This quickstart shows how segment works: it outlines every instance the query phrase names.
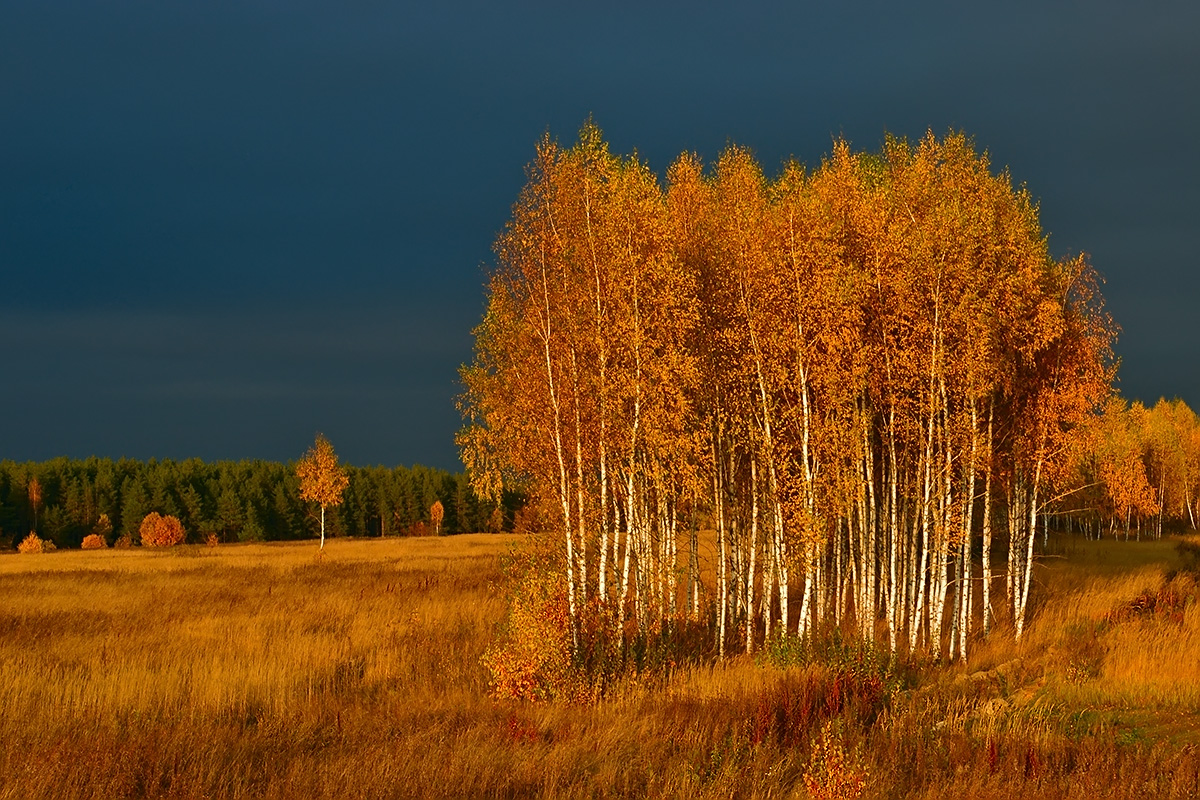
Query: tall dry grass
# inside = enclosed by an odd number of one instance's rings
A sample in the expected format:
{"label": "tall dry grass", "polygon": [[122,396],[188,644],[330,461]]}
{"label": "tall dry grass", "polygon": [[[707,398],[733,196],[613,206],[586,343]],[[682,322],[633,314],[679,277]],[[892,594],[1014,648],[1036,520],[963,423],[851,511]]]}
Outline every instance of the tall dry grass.
{"label": "tall dry grass", "polygon": [[[1200,788],[1200,760],[1194,747],[1200,655],[1197,610],[1172,545],[1083,544],[1041,570],[1039,611],[1021,648],[1002,633],[978,647],[972,665],[890,664],[843,642],[814,649],[801,659],[789,650],[625,678],[598,705],[531,704],[491,700],[481,659],[506,610],[500,563],[514,537],[468,537],[329,542],[322,558],[311,543],[76,552],[0,558],[0,798],[245,797],[794,797],[862,784],[864,797],[1091,797],[1193,797]],[[1157,616],[1130,605],[1167,590],[1185,599]]]}

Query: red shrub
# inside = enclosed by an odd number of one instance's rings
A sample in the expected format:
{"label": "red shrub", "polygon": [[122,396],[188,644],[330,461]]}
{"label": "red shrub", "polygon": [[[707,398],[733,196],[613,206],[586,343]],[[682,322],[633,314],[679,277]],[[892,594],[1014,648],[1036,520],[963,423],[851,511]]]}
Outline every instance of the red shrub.
{"label": "red shrub", "polygon": [[185,537],[184,529],[179,519],[171,515],[160,515],[156,512],[150,512],[143,520],[139,530],[142,546],[161,547],[172,546],[183,542]]}

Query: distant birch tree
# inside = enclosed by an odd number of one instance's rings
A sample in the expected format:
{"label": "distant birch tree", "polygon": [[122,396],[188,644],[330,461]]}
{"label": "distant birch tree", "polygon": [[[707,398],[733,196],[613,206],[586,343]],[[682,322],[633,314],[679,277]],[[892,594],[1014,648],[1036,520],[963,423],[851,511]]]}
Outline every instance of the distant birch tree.
{"label": "distant birch tree", "polygon": [[322,434],[318,434],[313,445],[297,463],[296,472],[300,482],[300,496],[303,501],[318,503],[321,510],[321,532],[320,549],[323,549],[325,538],[325,511],[327,506],[336,506],[341,504],[344,492],[349,484],[349,478],[338,464],[338,459],[330,442]]}

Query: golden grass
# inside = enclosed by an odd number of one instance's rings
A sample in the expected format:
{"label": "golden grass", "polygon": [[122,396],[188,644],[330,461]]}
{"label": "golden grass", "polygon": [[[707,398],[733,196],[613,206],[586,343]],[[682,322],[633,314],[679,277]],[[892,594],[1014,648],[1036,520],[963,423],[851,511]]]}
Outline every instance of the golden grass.
{"label": "golden grass", "polygon": [[0,558],[0,798],[246,797],[803,797],[822,752],[835,751],[867,775],[865,797],[1185,797],[1200,792],[1200,758],[1192,747],[1200,715],[1200,615],[1194,600],[1178,614],[1117,613],[1148,592],[1189,591],[1186,573],[1167,581],[1177,563],[1172,543],[1081,543],[1039,573],[1040,609],[1019,649],[1002,632],[979,646],[969,667],[910,664],[892,677],[884,695],[863,699],[834,662],[778,668],[745,657],[681,668],[668,680],[632,676],[594,707],[492,701],[480,659],[506,609],[500,561],[517,537],[485,536],[328,542],[323,556],[312,543],[83,551]]}
{"label": "golden grass", "polygon": [[197,546],[164,551],[114,550],[0,558],[0,703],[6,711],[0,723],[0,775],[22,777],[18,784],[4,781],[0,796],[297,796],[289,787],[333,797],[348,774],[373,776],[362,796],[378,796],[376,781],[396,768],[392,739],[410,723],[418,736],[437,730],[434,718],[457,705],[482,701],[485,682],[477,660],[505,606],[494,586],[497,557],[512,540],[507,537],[464,537],[452,540],[333,541],[320,556],[312,545],[255,545],[214,549]]}

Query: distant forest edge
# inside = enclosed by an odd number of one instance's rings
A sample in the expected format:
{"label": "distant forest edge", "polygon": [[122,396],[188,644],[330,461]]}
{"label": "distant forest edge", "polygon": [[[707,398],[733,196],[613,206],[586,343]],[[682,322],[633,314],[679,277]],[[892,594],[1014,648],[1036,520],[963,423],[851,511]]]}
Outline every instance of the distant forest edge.
{"label": "distant forest edge", "polygon": [[[85,536],[95,531],[111,542],[125,534],[137,543],[142,520],[150,511],[176,516],[183,524],[188,542],[203,542],[211,533],[221,542],[304,539],[319,535],[319,507],[301,500],[295,465],[261,460],[204,462],[200,460],[114,460],[94,457],[83,460],[62,458],[44,462],[0,461],[0,547],[13,547],[33,530],[59,547],[78,548]],[[343,467],[350,480],[341,505],[327,509],[327,535],[367,537],[434,534],[429,509],[439,500],[444,508],[441,534],[509,530],[520,498],[510,492],[499,505],[478,500],[466,475],[418,465],[410,467]]]}

